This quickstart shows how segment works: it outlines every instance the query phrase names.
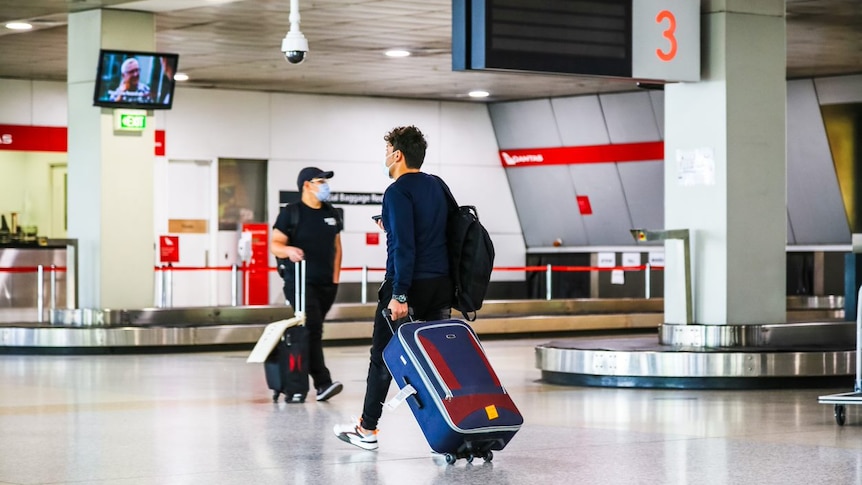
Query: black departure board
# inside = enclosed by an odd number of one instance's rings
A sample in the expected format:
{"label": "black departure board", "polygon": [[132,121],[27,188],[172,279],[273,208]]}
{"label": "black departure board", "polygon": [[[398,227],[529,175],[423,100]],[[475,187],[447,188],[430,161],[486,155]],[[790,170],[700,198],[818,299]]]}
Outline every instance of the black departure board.
{"label": "black departure board", "polygon": [[631,77],[631,27],[632,17],[631,0],[453,0],[453,68],[457,70],[492,69],[625,77]]}

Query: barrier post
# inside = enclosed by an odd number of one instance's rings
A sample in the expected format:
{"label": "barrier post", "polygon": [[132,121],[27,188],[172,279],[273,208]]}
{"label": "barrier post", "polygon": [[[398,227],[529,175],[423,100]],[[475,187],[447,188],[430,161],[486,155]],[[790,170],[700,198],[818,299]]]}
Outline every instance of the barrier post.
{"label": "barrier post", "polygon": [[172,264],[168,263],[165,272],[164,270],[166,280],[165,289],[165,303],[168,308],[172,307],[172,293],[173,285],[172,268]]}
{"label": "barrier post", "polygon": [[546,268],[546,300],[552,300],[552,265],[547,263]]}
{"label": "barrier post", "polygon": [[56,307],[56,265],[51,264],[50,269],[50,305],[49,307],[52,312]]}
{"label": "barrier post", "polygon": [[158,267],[158,276],[157,280],[159,284],[157,306],[160,308],[165,308],[165,298],[166,300],[165,291],[165,280],[164,265],[160,264]]}
{"label": "barrier post", "polygon": [[649,262],[645,266],[645,298],[650,300],[651,296],[651,266]]}
{"label": "barrier post", "polygon": [[231,306],[236,307],[238,304],[238,265],[234,263],[231,268]]}
{"label": "barrier post", "polygon": [[43,322],[44,304],[43,300],[44,296],[44,290],[43,286],[44,280],[44,268],[41,264],[37,266],[37,320],[39,323]]}
{"label": "barrier post", "polygon": [[367,293],[368,273],[368,269],[367,265],[363,265],[361,273],[361,303],[363,304],[367,303]]}
{"label": "barrier post", "polygon": [[245,306],[249,305],[249,275],[250,271],[248,266],[244,261],[242,268],[242,278],[243,282],[242,289],[242,305]]}

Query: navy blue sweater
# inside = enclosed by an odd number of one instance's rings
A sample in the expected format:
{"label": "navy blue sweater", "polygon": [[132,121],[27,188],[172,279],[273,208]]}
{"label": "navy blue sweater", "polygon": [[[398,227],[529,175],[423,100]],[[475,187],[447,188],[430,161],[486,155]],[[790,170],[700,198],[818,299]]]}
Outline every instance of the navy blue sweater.
{"label": "navy blue sweater", "polygon": [[382,206],[382,221],[387,234],[387,250],[386,279],[393,283],[393,294],[408,294],[412,281],[449,275],[448,256],[446,241],[447,198],[440,182],[433,176],[419,172],[409,172],[402,175],[385,190]]}

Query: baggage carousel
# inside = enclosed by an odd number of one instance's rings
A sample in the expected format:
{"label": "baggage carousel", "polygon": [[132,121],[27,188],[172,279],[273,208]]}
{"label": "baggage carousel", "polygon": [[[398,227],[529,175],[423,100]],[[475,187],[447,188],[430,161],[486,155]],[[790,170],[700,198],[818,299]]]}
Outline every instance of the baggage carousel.
{"label": "baggage carousel", "polygon": [[843,311],[836,311],[829,318],[815,318],[818,308],[829,314],[828,308],[839,308],[838,299],[788,299],[788,323],[755,325],[682,325],[660,324],[657,335],[649,336],[586,337],[552,341],[536,347],[536,367],[541,370],[543,380],[554,384],[609,387],[724,389],[803,387],[840,387],[852,384],[855,370],[855,322],[843,322]]}
{"label": "baggage carousel", "polygon": [[[50,310],[44,323],[31,322],[37,317],[34,309],[0,312],[0,353],[57,353],[138,352],[207,350],[217,348],[251,348],[261,334],[266,324],[293,316],[292,308],[285,306],[255,306],[251,307],[209,307],[126,310],[96,309]],[[579,299],[575,300],[527,300],[486,302],[477,321],[471,324],[480,335],[542,335],[590,330],[655,329],[661,323],[663,304],[660,299]],[[323,338],[328,341],[345,341],[370,340],[375,304],[335,304],[328,315]]]}
{"label": "baggage carousel", "polygon": [[[716,326],[691,325],[679,326],[663,324],[663,299],[595,299],[488,301],[473,326],[482,339],[495,336],[555,338],[535,348],[536,366],[545,382],[566,385],[669,388],[755,388],[792,386],[837,387],[851,384],[854,371],[855,324],[843,321],[843,297],[805,298],[788,298],[788,324],[776,325]],[[0,311],[0,353],[22,354],[184,352],[251,348],[268,323],[294,316],[289,306],[258,307],[212,307],[126,310],[55,310],[48,312],[42,323],[38,323],[34,309]],[[326,323],[323,338],[331,343],[370,341],[374,304],[335,304]]]}

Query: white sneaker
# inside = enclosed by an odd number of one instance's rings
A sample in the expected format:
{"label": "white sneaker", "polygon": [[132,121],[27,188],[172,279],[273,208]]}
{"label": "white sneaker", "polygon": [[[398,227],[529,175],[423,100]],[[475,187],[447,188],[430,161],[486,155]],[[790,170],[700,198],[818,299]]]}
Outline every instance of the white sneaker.
{"label": "white sneaker", "polygon": [[378,430],[374,430],[364,434],[360,430],[359,424],[343,424],[333,426],[333,431],[338,439],[346,442],[366,450],[376,450],[378,446],[377,436]]}

